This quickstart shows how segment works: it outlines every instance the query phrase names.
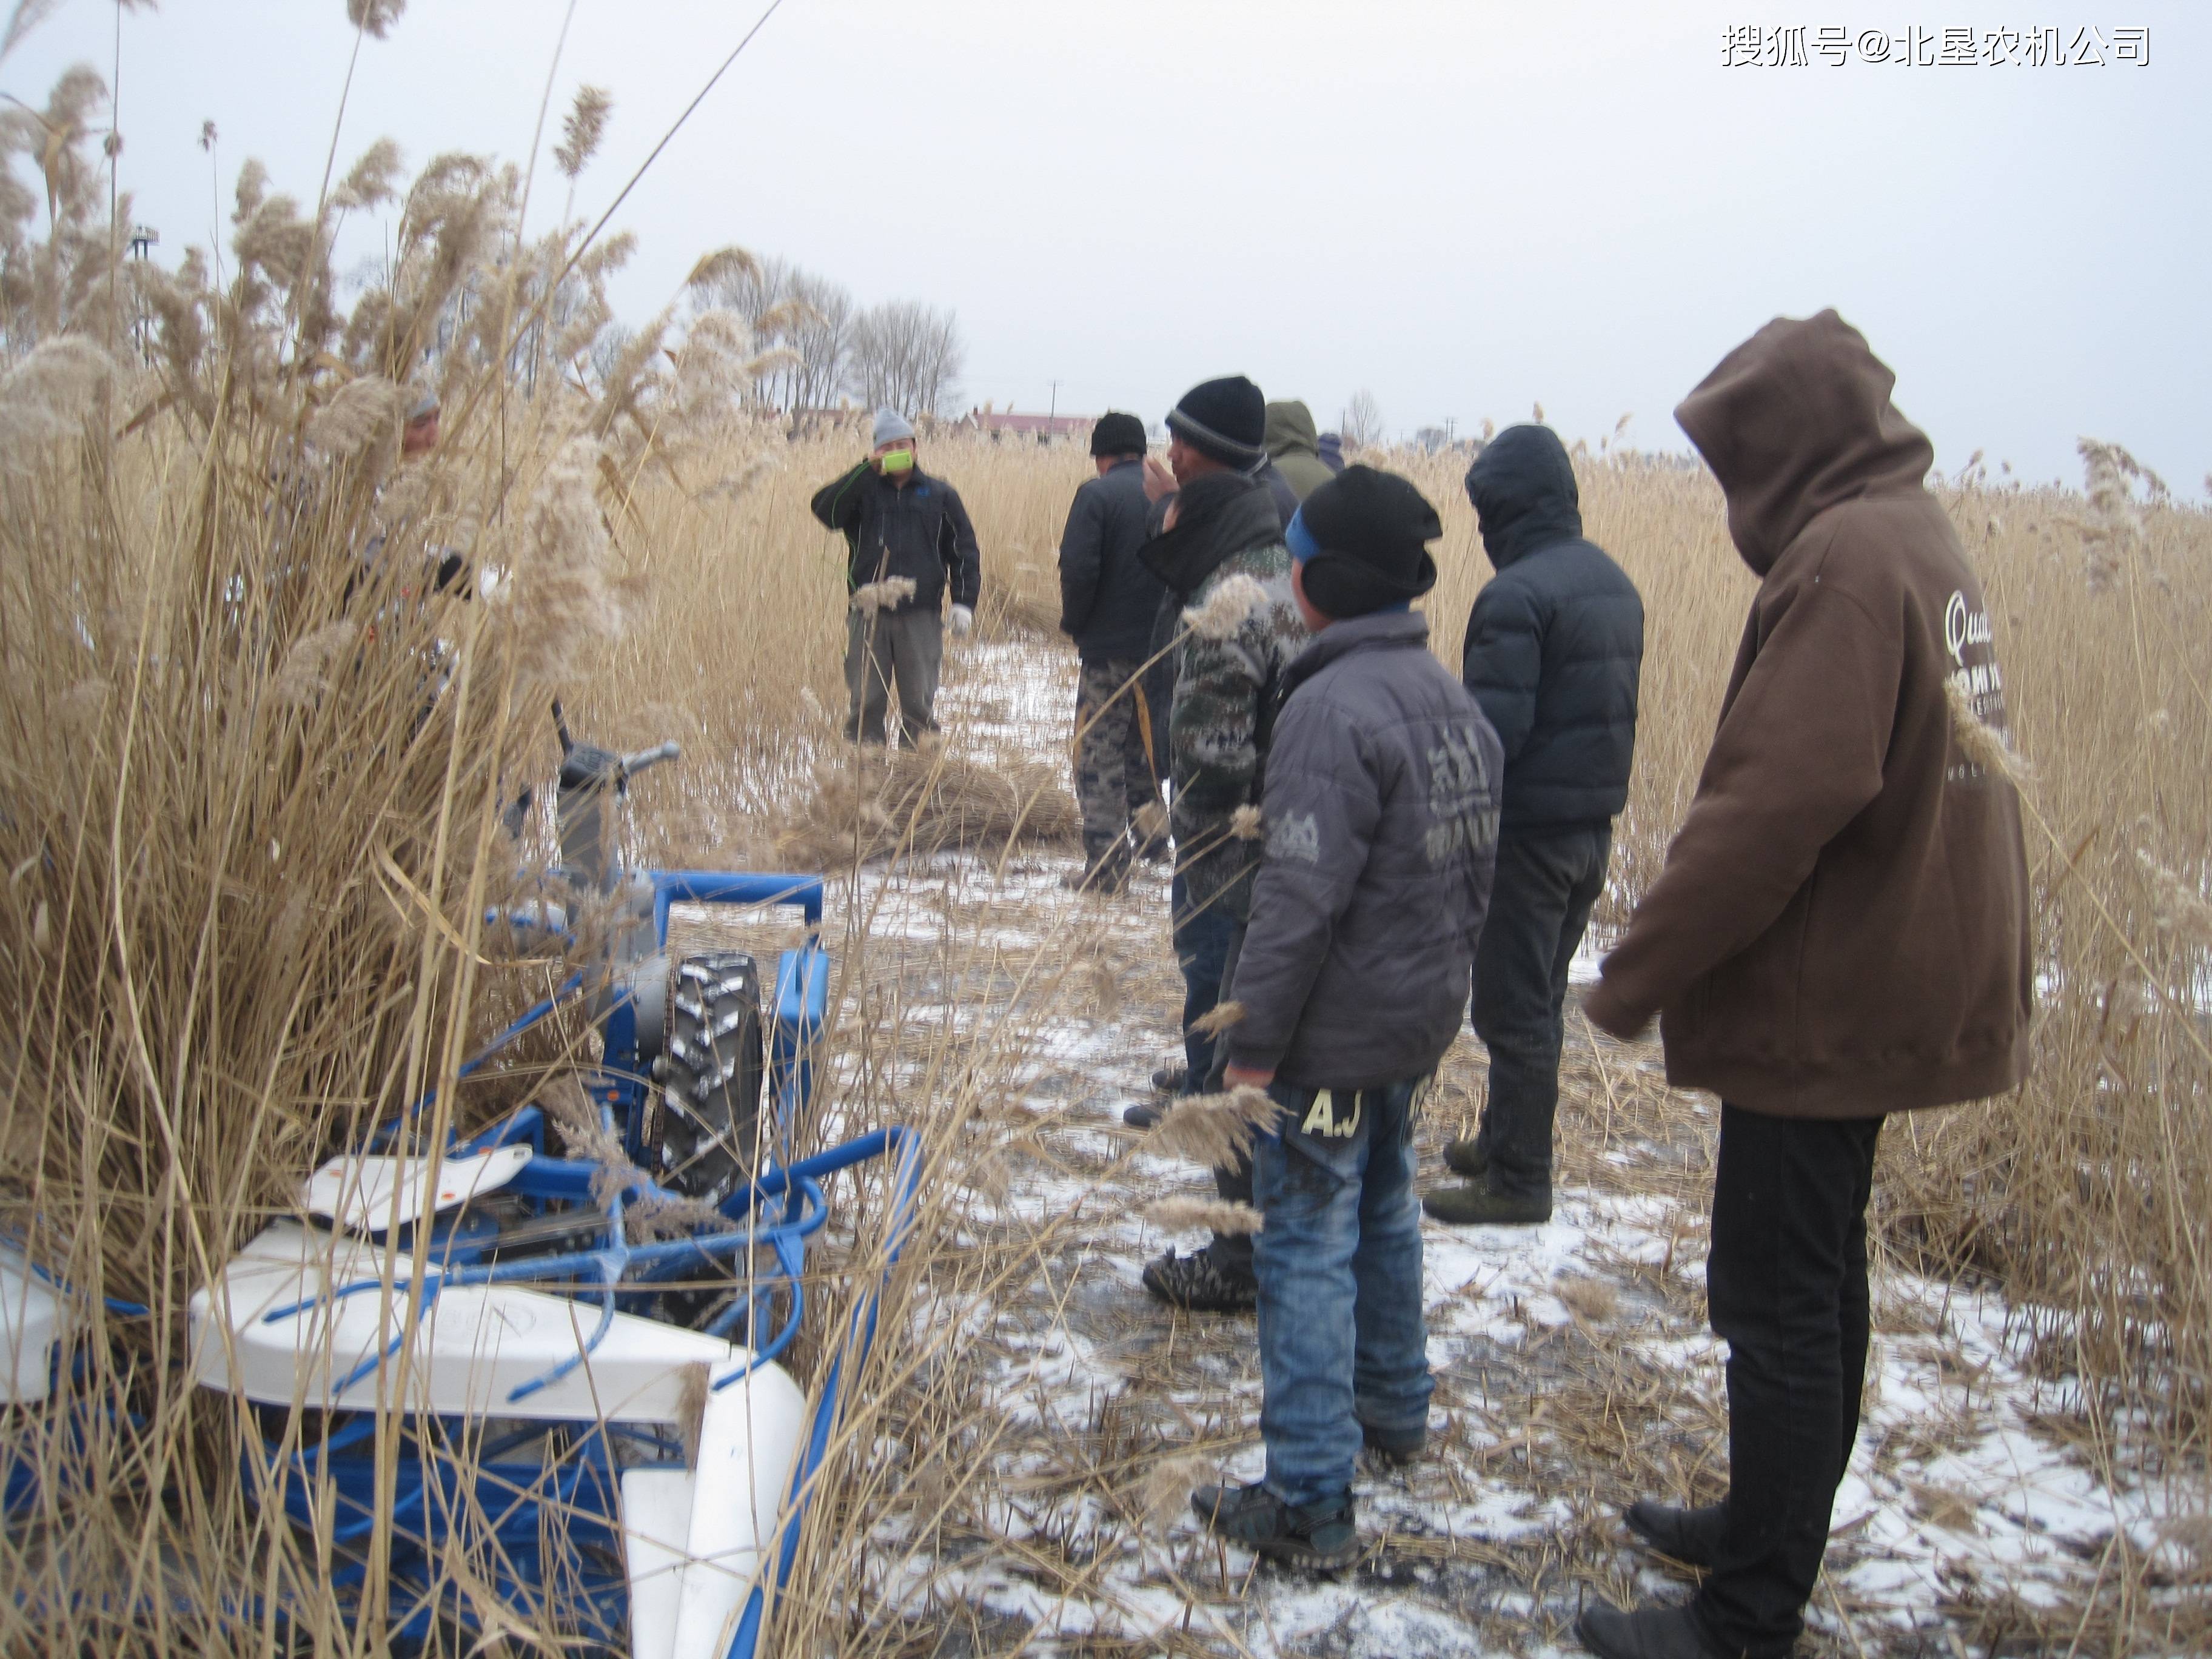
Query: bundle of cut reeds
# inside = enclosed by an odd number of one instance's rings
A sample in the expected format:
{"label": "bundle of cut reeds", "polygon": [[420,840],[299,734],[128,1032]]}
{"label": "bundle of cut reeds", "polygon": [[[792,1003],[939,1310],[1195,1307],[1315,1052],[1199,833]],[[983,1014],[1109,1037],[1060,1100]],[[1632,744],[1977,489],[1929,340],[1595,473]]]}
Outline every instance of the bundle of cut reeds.
{"label": "bundle of cut reeds", "polygon": [[1071,845],[1080,842],[1081,817],[1054,766],[1036,761],[971,758],[955,754],[940,742],[893,750],[869,746],[837,753],[816,766],[812,790],[778,837],[779,852],[787,860],[827,867],[908,851],[925,855],[958,849],[998,855],[1014,847]]}

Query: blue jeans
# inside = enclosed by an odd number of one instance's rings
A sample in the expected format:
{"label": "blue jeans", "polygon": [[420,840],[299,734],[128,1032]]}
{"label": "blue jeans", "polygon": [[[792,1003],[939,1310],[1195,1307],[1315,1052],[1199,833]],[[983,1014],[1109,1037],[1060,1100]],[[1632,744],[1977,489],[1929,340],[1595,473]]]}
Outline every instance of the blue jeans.
{"label": "blue jeans", "polygon": [[1182,1027],[1188,1070],[1187,1093],[1203,1092],[1214,1064],[1215,1042],[1212,1036],[1191,1031],[1192,1024],[1214,1008],[1219,1000],[1229,947],[1237,927],[1237,920],[1218,904],[1193,911],[1183,877],[1178,873],[1171,879],[1171,933],[1178,963],[1187,985]]}
{"label": "blue jeans", "polygon": [[1255,1241],[1267,1488],[1288,1504],[1336,1504],[1347,1497],[1365,1425],[1384,1431],[1424,1430],[1433,1384],[1425,1359],[1419,1214],[1414,1188],[1413,1117],[1425,1078],[1353,1093],[1275,1085],[1269,1092],[1287,1110],[1278,1134],[1258,1138],[1255,1149],[1255,1197],[1267,1224]]}

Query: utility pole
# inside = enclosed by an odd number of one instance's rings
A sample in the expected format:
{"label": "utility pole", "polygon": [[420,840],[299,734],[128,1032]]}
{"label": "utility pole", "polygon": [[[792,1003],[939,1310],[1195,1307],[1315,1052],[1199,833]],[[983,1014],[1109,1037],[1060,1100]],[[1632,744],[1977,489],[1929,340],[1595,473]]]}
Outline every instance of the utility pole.
{"label": "utility pole", "polygon": [[[155,228],[142,223],[133,225],[129,236],[129,246],[134,259],[143,262],[149,258],[151,247],[160,243],[160,234]],[[151,362],[151,354],[149,337],[149,319],[145,306],[134,293],[133,307],[136,313],[131,323],[131,331],[143,362]]]}
{"label": "utility pole", "polygon": [[1051,388],[1051,398],[1048,414],[1048,419],[1056,417],[1057,387],[1060,382],[1057,379],[1049,382]]}

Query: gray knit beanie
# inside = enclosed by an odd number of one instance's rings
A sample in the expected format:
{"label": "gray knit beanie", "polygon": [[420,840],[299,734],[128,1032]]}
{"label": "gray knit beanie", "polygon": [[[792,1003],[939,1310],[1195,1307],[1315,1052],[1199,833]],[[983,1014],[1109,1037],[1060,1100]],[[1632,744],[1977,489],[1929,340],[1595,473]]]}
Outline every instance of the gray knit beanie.
{"label": "gray knit beanie", "polygon": [[905,417],[886,406],[878,409],[874,417],[873,430],[873,446],[879,448],[887,443],[912,440],[916,436],[915,428]]}

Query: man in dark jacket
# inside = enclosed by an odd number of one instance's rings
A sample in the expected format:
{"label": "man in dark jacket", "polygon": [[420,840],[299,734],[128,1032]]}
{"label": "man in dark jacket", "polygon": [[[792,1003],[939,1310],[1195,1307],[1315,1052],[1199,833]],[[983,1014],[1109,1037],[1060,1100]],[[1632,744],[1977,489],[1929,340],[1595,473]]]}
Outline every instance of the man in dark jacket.
{"label": "man in dark jacket", "polygon": [[1109,411],[1094,427],[1091,448],[1098,476],[1079,487],[1064,531],[1059,554],[1062,607],[1060,628],[1075,643],[1080,665],[1074,759],[1078,799],[1083,817],[1086,866],[1069,884],[1105,892],[1119,891],[1127,880],[1131,855],[1130,832],[1146,807],[1158,801],[1154,753],[1166,741],[1139,676],[1164,592],[1163,584],[1139,561],[1149,513],[1142,464],[1147,445],[1142,423],[1133,415]]}
{"label": "man in dark jacket", "polygon": [[1856,1441],[1869,1334],[1865,1212],[1883,1115],[2002,1093],[2023,1079],[2033,991],[2027,878],[2018,795],[1975,757],[2007,719],[1984,598],[1942,507],[1924,486],[1933,448],[1890,401],[1895,376],[1832,310],[1808,320],[1777,319],[1730,354],[1675,412],[1725,490],[1730,535],[1759,586],[1695,797],[1667,858],[1585,1005],[1595,1025],[1626,1039],[1660,1016],[1670,1083],[1715,1091],[1723,1100],[1707,1267],[1711,1326],[1729,1343],[1729,1489],[1724,1504],[1690,1511],[1639,1503],[1628,1524],[1672,1557],[1710,1570],[1687,1607],[1586,1610],[1577,1630],[1591,1650],[1614,1659],[1767,1659],[1791,1649],[1822,1561],[1834,1496]]}
{"label": "man in dark jacket", "polygon": [[941,606],[950,579],[951,628],[957,635],[969,632],[980,591],[980,557],[975,534],[958,493],[945,482],[923,472],[916,463],[913,426],[886,408],[876,413],[871,456],[814,495],[811,510],[825,526],[843,532],[848,545],[849,607],[845,672],[851,704],[845,735],[874,744],[884,744],[890,689],[896,685],[904,738],[909,746],[936,726],[933,711],[942,659]]}
{"label": "man in dark jacket", "polygon": [[1475,962],[1473,1024],[1490,1052],[1488,1095],[1479,1133],[1447,1148],[1446,1162],[1470,1182],[1430,1193],[1425,1206],[1437,1218],[1456,1224],[1540,1224],[1550,1217],[1552,1146],[1569,970],[1608,869],[1612,821],[1626,800],[1638,710],[1644,615],[1633,583],[1603,550],[1583,537],[1571,458],[1548,427],[1510,427],[1484,449],[1466,477],[1486,552],[1498,573],[1477,597],[1466,634],[1463,676],[1504,744],[1506,769],[1497,891]]}
{"label": "man in dark jacket", "polygon": [[1332,1570],[1358,1553],[1350,1481],[1363,1440],[1389,1461],[1409,1462],[1424,1449],[1431,1380],[1425,1360],[1413,1127],[1422,1093],[1458,1030],[1492,879],[1502,765],[1499,745],[1476,702],[1427,652],[1427,622],[1408,606],[1437,577],[1425,544],[1442,532],[1435,511],[1404,478],[1358,465],[1310,495],[1288,531],[1298,605],[1316,635],[1293,663],[1271,751],[1264,805],[1266,854],[1231,989],[1244,1014],[1226,1033],[1225,1085],[1267,1090],[1277,1120],[1254,1144],[1266,1478],[1250,1487],[1202,1487],[1193,1506],[1214,1531],[1276,1559]]}
{"label": "man in dark jacket", "polygon": [[[1176,671],[1169,725],[1176,866],[1170,896],[1175,946],[1186,983],[1184,1017],[1188,1092],[1204,1092],[1218,1077],[1222,1054],[1195,1023],[1216,1006],[1233,968],[1260,858],[1257,841],[1238,832],[1239,810],[1258,808],[1283,678],[1307,635],[1291,593],[1281,520],[1254,471],[1261,458],[1262,394],[1247,378],[1226,377],[1194,386],[1166,417],[1171,436],[1166,472],[1176,488],[1164,501],[1160,531],[1139,556],[1168,591],[1154,633],[1164,635]],[[1234,1311],[1250,1307],[1256,1295],[1249,1236],[1230,1233],[1189,1256],[1167,1251],[1144,1268],[1145,1286],[1164,1302],[1195,1310]],[[1250,1167],[1241,1162],[1215,1172],[1224,1200],[1249,1201]],[[1147,1108],[1129,1119],[1141,1127]]]}

